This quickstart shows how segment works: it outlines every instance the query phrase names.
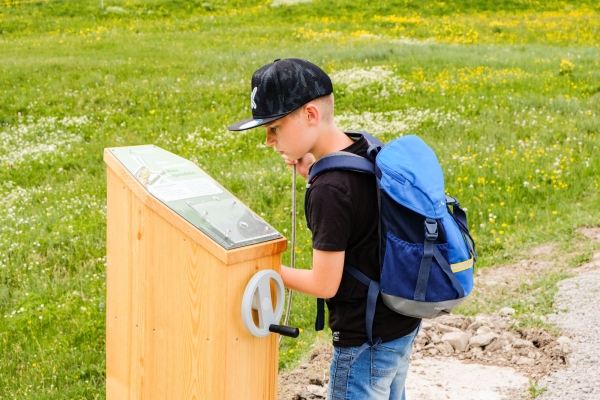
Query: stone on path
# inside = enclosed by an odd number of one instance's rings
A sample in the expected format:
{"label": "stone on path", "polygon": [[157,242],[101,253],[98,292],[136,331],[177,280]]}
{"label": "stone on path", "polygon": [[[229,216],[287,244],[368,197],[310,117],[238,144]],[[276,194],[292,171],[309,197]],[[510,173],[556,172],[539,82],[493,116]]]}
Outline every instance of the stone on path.
{"label": "stone on path", "polygon": [[315,385],[307,385],[307,390],[309,393],[319,397],[325,398],[326,397],[327,389],[326,387]]}
{"label": "stone on path", "polygon": [[516,348],[534,347],[533,343],[531,341],[523,339],[518,339],[513,343],[513,347]]}
{"label": "stone on path", "polygon": [[473,347],[482,347],[487,345],[491,343],[492,340],[498,337],[498,335],[492,332],[488,333],[474,336],[469,339],[469,344]]}
{"label": "stone on path", "polygon": [[470,335],[464,332],[460,331],[458,332],[452,332],[446,333],[441,337],[442,342],[446,342],[450,344],[455,350],[462,352],[466,351],[469,344]]}

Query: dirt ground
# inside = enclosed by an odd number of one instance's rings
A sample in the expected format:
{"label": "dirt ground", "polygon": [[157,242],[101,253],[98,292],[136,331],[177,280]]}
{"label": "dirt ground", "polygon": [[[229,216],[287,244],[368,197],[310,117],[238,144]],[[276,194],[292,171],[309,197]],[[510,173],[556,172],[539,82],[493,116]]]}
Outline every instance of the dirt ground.
{"label": "dirt ground", "polygon": [[[578,338],[556,337],[541,328],[511,329],[511,316],[515,310],[504,308],[496,314],[467,317],[456,315],[445,316],[432,320],[424,320],[411,357],[411,367],[406,387],[409,397],[425,400],[432,399],[501,399],[522,398],[530,383],[568,365],[571,348],[570,344]],[[564,258],[556,257],[556,245],[550,244],[534,249],[516,264],[499,268],[489,268],[476,275],[476,287],[481,299],[499,289],[511,291],[533,279],[539,274],[563,268],[565,264]],[[329,376],[329,365],[333,349],[332,345],[326,345],[312,351],[305,361],[292,371],[279,374],[279,400],[289,400],[320,399],[325,397]],[[600,228],[583,228],[578,231],[588,240],[600,241]],[[591,261],[581,266],[577,270],[587,270],[600,267],[600,252],[596,252]]]}
{"label": "dirt ground", "polygon": [[[493,315],[474,318],[458,316],[449,316],[431,321],[424,321],[421,332],[417,338],[411,359],[411,369],[407,384],[407,392],[422,391],[418,399],[436,398],[434,393],[425,397],[422,387],[439,385],[447,390],[452,386],[452,382],[459,382],[455,376],[470,376],[469,381],[461,384],[476,398],[493,399],[488,395],[484,397],[482,390],[488,389],[493,393],[508,395],[510,390],[527,384],[529,379],[537,379],[567,365],[571,339],[562,337],[559,341],[549,333],[541,329],[524,329],[512,332],[507,325],[508,316]],[[324,398],[329,377],[329,364],[333,349],[329,344],[311,352],[307,360],[292,371],[279,375],[279,400],[295,400]],[[465,332],[470,338],[487,336],[492,339],[484,346],[470,345],[468,349],[461,351],[441,340],[445,332]],[[429,382],[428,374],[435,376],[436,382]],[[485,365],[487,369],[473,368],[473,365]],[[443,386],[445,370],[448,382]],[[461,368],[465,373],[458,373]],[[458,391],[452,390],[455,395]]]}

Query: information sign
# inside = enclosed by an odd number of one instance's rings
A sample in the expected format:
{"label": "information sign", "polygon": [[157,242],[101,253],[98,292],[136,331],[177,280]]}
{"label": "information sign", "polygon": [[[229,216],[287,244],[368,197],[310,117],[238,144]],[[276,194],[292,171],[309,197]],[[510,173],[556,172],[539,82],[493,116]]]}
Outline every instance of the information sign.
{"label": "information sign", "polygon": [[248,208],[206,173],[192,162],[153,145],[113,148],[109,149],[124,166],[152,195],[226,249],[232,249],[279,238],[283,236]]}

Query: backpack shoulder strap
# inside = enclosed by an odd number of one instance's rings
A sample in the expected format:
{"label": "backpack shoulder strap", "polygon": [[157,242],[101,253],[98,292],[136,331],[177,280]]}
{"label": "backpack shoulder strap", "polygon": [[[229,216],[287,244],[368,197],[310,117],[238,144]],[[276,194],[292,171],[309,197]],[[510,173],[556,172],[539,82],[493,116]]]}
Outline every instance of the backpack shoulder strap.
{"label": "backpack shoulder strap", "polygon": [[327,171],[334,170],[346,170],[366,173],[373,175],[375,174],[375,166],[373,162],[365,158],[348,152],[339,151],[328,154],[312,165],[309,175],[308,185],[312,184],[319,175]]}
{"label": "backpack shoulder strap", "polygon": [[384,146],[384,145],[380,140],[368,133],[363,131],[346,131],[344,133],[354,140],[359,140],[362,136],[366,139],[369,144],[369,149],[368,147],[367,153],[373,162],[379,152]]}
{"label": "backpack shoulder strap", "polygon": [[375,166],[374,161],[376,156],[383,146],[382,142],[368,133],[359,131],[347,131],[346,134],[352,139],[356,141],[363,137],[368,141],[369,147],[367,153],[371,159],[368,159],[348,152],[340,151],[329,153],[314,164],[311,168],[308,181],[308,187],[312,184],[317,177],[324,172],[332,170],[346,170],[360,172],[375,175]]}
{"label": "backpack shoulder strap", "polygon": [[307,182],[304,200],[304,208],[308,228],[311,229],[311,225],[308,215],[308,202],[311,185],[322,173],[333,170],[344,170],[360,172],[375,175],[375,166],[374,162],[360,156],[347,152],[339,151],[330,153],[323,157],[312,165]]}
{"label": "backpack shoulder strap", "polygon": [[371,144],[383,147],[384,145],[380,140],[368,133],[363,131],[347,131],[343,132],[345,133],[353,139],[356,140],[360,139],[360,137],[365,137],[366,140]]}
{"label": "backpack shoulder strap", "polygon": [[[346,134],[355,141],[364,136],[369,144],[368,154],[370,159],[365,158],[349,152],[339,151],[330,153],[323,157],[318,161],[314,163],[310,170],[307,182],[307,189],[305,193],[304,205],[307,225],[310,230],[311,226],[307,210],[309,191],[310,186],[318,177],[322,173],[333,170],[345,170],[366,173],[372,175],[376,175],[375,157],[383,146],[383,143],[366,132],[348,131]],[[372,328],[377,298],[379,291],[379,282],[373,281],[355,268],[347,264],[343,268],[369,288],[367,302],[366,322],[368,341],[368,345],[373,344],[372,332]],[[315,323],[315,331],[324,330],[324,299],[317,299],[317,315]],[[366,350],[364,345],[360,349],[359,354]],[[378,193],[378,204],[379,202],[379,191]]]}

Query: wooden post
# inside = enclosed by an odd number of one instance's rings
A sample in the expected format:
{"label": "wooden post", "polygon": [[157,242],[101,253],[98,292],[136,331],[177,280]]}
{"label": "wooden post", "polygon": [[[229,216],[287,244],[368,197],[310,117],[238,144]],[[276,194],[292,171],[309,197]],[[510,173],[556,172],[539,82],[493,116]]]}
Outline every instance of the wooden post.
{"label": "wooden post", "polygon": [[277,396],[278,349],[276,335],[260,338],[254,337],[244,328],[241,316],[241,301],[246,284],[257,271],[267,269],[280,270],[280,253],[286,250],[287,240],[283,238],[230,250],[226,250],[149,193],[109,150],[105,150],[104,159],[107,165],[107,295],[106,380],[108,400],[150,399],[275,400]]}

